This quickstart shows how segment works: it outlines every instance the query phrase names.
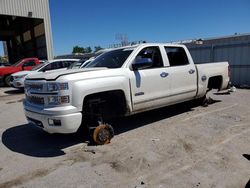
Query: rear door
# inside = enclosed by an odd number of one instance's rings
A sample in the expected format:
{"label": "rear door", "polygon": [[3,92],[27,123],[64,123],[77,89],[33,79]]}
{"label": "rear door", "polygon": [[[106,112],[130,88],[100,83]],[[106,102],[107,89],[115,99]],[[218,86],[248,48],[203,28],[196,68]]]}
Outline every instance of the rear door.
{"label": "rear door", "polygon": [[172,103],[176,103],[190,99],[194,98],[196,96],[197,88],[197,75],[195,66],[189,59],[183,47],[172,47],[166,46],[164,47],[169,63],[168,72],[171,82],[170,86],[171,92],[170,98]]}
{"label": "rear door", "polygon": [[168,102],[168,97],[170,90],[170,80],[166,71],[166,67],[164,67],[164,61],[163,63],[162,53],[165,53],[163,48],[156,46],[144,47],[140,52],[139,52],[135,58],[144,58],[151,59],[153,63],[151,67],[143,69],[137,70],[132,70],[129,72],[130,76],[131,91],[133,106],[133,111],[137,111],[163,106]]}

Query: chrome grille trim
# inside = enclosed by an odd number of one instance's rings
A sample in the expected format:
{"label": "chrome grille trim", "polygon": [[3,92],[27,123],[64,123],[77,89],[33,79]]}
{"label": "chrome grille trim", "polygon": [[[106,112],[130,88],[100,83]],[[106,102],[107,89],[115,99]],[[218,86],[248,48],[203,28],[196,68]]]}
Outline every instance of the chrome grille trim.
{"label": "chrome grille trim", "polygon": [[45,101],[44,103],[44,97],[39,96],[35,96],[31,95],[31,96],[26,95],[26,97],[27,101],[28,101],[35,104],[44,105]]}

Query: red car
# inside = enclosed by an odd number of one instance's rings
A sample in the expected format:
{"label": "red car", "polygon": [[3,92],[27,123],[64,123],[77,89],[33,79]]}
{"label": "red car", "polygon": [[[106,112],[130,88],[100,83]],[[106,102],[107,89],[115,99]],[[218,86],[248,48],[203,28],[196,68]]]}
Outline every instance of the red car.
{"label": "red car", "polygon": [[10,84],[10,80],[11,76],[10,75],[17,72],[25,70],[30,70],[35,66],[39,64],[40,64],[39,59],[37,58],[25,58],[10,66],[4,67],[0,67],[0,83],[4,83],[4,85],[9,86]]}

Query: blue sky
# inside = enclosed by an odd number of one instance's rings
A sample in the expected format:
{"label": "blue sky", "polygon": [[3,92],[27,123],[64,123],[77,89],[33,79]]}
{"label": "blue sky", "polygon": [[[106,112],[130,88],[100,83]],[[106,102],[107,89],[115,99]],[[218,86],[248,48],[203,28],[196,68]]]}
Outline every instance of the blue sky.
{"label": "blue sky", "polygon": [[85,47],[89,46],[93,47],[99,45],[103,47],[107,47],[111,44],[119,42],[114,38],[117,33],[127,34],[129,41],[144,40],[151,42],[165,42],[188,39],[214,37],[227,35],[231,35],[235,33],[250,33],[250,0],[187,0],[177,0],[173,1],[167,0],[114,0],[74,0],[70,1],[66,0],[50,0],[50,10],[52,26],[54,55],[58,55],[67,53],[71,53],[73,46],[77,45]]}

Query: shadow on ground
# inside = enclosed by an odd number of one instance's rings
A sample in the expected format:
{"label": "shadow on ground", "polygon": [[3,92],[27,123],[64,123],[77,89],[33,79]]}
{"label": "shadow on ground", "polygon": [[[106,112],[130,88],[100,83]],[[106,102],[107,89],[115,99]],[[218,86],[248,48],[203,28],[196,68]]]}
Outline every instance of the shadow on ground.
{"label": "shadow on ground", "polygon": [[246,158],[246,159],[250,161],[250,155],[248,154],[243,154],[242,156]]}
{"label": "shadow on ground", "polygon": [[114,128],[115,132],[116,135],[147,125],[158,121],[181,114],[187,112],[192,111],[194,107],[197,107],[198,105],[194,103],[188,102],[180,104],[171,106],[145,112],[141,113],[135,115],[122,118],[115,120],[112,124]]}
{"label": "shadow on ground", "polygon": [[62,134],[50,134],[33,126],[29,124],[21,125],[7,129],[2,135],[2,141],[5,146],[12,151],[15,152],[30,156],[39,157],[54,157],[66,154],[61,150],[67,147],[74,145],[78,143],[84,142],[84,139],[81,139],[79,135],[73,134],[64,135]]}
{"label": "shadow on ground", "polygon": [[222,91],[224,92],[220,92],[212,93],[215,95],[228,95],[232,94],[228,91]]}
{"label": "shadow on ground", "polygon": [[24,92],[24,90],[22,89],[16,89],[10,88],[9,90],[5,91],[4,92],[4,93],[9,94],[23,94]]}
{"label": "shadow on ground", "polygon": [[[12,151],[15,152],[30,156],[39,157],[53,157],[60,156],[65,154],[63,150],[64,148],[69,147],[76,144],[85,142],[89,140],[88,134],[82,134],[70,134],[66,135],[60,134],[49,134],[33,126],[28,124],[20,125],[7,129],[2,135],[2,141],[5,146]],[[185,112],[192,111],[192,107],[197,107],[198,105],[194,103],[181,103],[183,104],[176,105],[155,110],[142,113],[128,117],[121,118],[116,120],[111,123],[114,127],[115,133],[117,135],[140,127],[149,125],[151,123],[159,121]]]}
{"label": "shadow on ground", "polygon": [[250,178],[245,187],[246,188],[250,188]]}

